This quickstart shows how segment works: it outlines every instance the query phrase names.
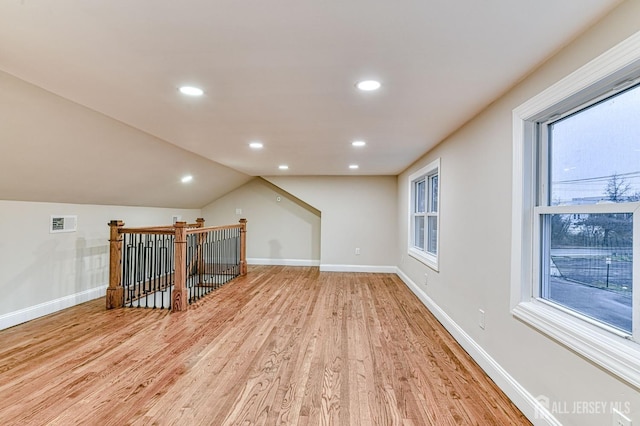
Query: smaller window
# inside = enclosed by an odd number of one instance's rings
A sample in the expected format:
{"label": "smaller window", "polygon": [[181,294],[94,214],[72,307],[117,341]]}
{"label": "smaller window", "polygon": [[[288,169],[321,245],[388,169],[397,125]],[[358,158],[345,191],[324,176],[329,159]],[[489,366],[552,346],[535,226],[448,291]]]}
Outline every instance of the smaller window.
{"label": "smaller window", "polygon": [[410,206],[408,254],[436,270],[438,269],[439,215],[439,182],[440,160],[438,159],[410,176],[409,181]]}

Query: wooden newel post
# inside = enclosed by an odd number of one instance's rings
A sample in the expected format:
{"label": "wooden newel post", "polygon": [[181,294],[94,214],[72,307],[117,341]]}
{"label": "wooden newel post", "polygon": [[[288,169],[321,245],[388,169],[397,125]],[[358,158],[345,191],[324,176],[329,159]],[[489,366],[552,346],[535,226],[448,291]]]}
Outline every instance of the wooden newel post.
{"label": "wooden newel post", "polygon": [[247,273],[246,252],[246,227],[247,219],[243,218],[238,221],[241,225],[240,236],[240,275],[244,277]]}
{"label": "wooden newel post", "polygon": [[124,225],[123,221],[113,220],[107,224],[110,226],[110,252],[109,275],[109,283],[106,295],[106,309],[121,308],[124,302],[124,293],[121,280],[122,235],[119,231]]}
{"label": "wooden newel post", "polygon": [[188,295],[186,285],[187,272],[186,257],[187,253],[186,222],[177,222],[174,224],[175,232],[175,238],[174,245],[175,255],[174,259],[175,263],[174,289],[172,295],[172,311],[183,311],[187,309],[188,303]]}
{"label": "wooden newel post", "polygon": [[203,218],[198,218],[196,219],[197,227],[199,228],[203,228],[205,223],[205,219]]}

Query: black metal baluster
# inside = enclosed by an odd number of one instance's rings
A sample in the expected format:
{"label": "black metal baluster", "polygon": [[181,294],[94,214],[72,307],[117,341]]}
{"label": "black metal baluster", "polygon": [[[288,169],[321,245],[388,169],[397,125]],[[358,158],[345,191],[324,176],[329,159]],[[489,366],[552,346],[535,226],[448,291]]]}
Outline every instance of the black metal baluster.
{"label": "black metal baluster", "polygon": [[226,282],[230,281],[232,274],[232,270],[234,259],[234,247],[235,243],[234,239],[233,230],[230,230],[228,237],[227,243],[227,247],[225,271],[225,276]]}
{"label": "black metal baluster", "polygon": [[129,306],[133,308],[133,303],[135,296],[136,269],[137,255],[137,249],[136,251],[137,243],[137,235],[131,235],[129,256],[129,273],[128,275],[130,280],[129,287]]}
{"label": "black metal baluster", "polygon": [[171,272],[171,279],[170,277],[171,282],[169,286],[168,309],[171,309],[172,294],[175,283],[175,237],[173,234],[170,238],[170,245],[168,251],[168,257],[170,265],[169,268]]}
{"label": "black metal baluster", "polygon": [[207,244],[206,271],[208,275],[208,281],[211,289],[214,290],[216,287],[216,282],[215,259],[215,231],[209,231],[207,234]]}
{"label": "black metal baluster", "polygon": [[237,228],[236,235],[236,253],[235,266],[235,276],[239,276],[240,275],[240,271],[241,249],[241,230]]}
{"label": "black metal baluster", "polygon": [[161,254],[161,235],[154,235],[154,259],[152,269],[153,269],[152,274],[153,275],[152,284],[149,291],[153,293],[152,303],[155,310],[157,306],[157,296],[160,276],[160,272],[159,265]]}
{"label": "black metal baluster", "polygon": [[[191,269],[186,271],[187,284],[189,295],[189,300],[188,298],[189,303],[193,303],[197,298],[197,288],[194,284],[191,273]],[[193,233],[187,236],[189,242],[188,245],[187,263],[187,267],[192,263],[194,256],[193,237]]]}
{"label": "black metal baluster", "polygon": [[211,240],[211,232],[207,232],[204,238],[203,257],[203,262],[204,272],[207,284],[207,292],[210,293],[214,288],[214,284],[213,280],[214,276],[211,270],[211,258],[212,256],[211,251],[212,247]]}
{"label": "black metal baluster", "polygon": [[153,247],[152,243],[153,235],[146,235],[145,240],[145,253],[144,278],[142,283],[142,287],[144,299],[145,308],[148,308],[148,286],[151,279],[151,268],[153,253]]}
{"label": "black metal baluster", "polygon": [[222,280],[222,284],[226,284],[227,279],[226,274],[228,259],[228,230],[223,230],[222,250],[221,263]]}
{"label": "black metal baluster", "polygon": [[139,274],[138,270],[139,262],[139,235],[135,235],[135,245],[132,249],[133,251],[132,255],[133,255],[132,263],[133,261],[132,291],[132,296],[131,300],[132,308],[136,300],[138,289]]}
{"label": "black metal baluster", "polygon": [[137,246],[138,242],[137,239],[137,235],[132,235],[130,247],[130,274],[129,272],[130,280],[129,303],[130,307],[132,307],[135,299],[136,285],[136,275],[137,267],[136,269],[137,261]]}
{"label": "black metal baluster", "polygon": [[215,250],[214,261],[215,279],[216,283],[215,287],[218,288],[220,287],[220,274],[221,270],[220,259],[221,255],[222,235],[222,230],[215,230]]}
{"label": "black metal baluster", "polygon": [[227,280],[227,272],[229,260],[228,252],[229,252],[228,246],[229,244],[229,239],[228,230],[223,230],[223,244],[222,248],[223,252],[221,261],[222,267],[222,284],[226,284]]}
{"label": "black metal baluster", "polygon": [[170,281],[170,273],[171,273],[169,265],[169,248],[167,247],[168,243],[168,237],[163,235],[163,277],[161,297],[161,309],[165,307],[164,300],[165,302],[165,293],[169,293],[171,284]]}
{"label": "black metal baluster", "polygon": [[122,275],[123,293],[125,300],[123,306],[125,306],[129,302],[131,298],[130,293],[130,277],[129,275],[131,267],[130,256],[130,250],[131,246],[129,234],[124,234],[123,237]]}
{"label": "black metal baluster", "polygon": [[145,235],[145,257],[144,274],[144,278],[142,284],[142,289],[144,300],[144,307],[148,309],[148,287],[151,277],[151,267],[153,252],[152,239],[152,235]]}
{"label": "black metal baluster", "polygon": [[165,302],[165,293],[169,293],[171,286],[171,275],[170,277],[171,272],[169,264],[169,250],[168,245],[169,239],[167,236],[163,236],[162,245],[163,243],[163,262],[162,266],[163,279],[161,285],[162,289],[161,296],[161,308],[164,309],[165,307],[164,300]]}
{"label": "black metal baluster", "polygon": [[[195,271],[197,271],[198,267],[199,255],[198,250],[200,249],[199,244],[199,237],[198,233],[193,235],[194,245],[194,255],[192,260]],[[193,276],[194,284],[196,287],[197,300],[201,298],[203,293],[203,287],[201,282],[200,282],[198,274],[194,272]]]}
{"label": "black metal baluster", "polygon": [[159,280],[161,276],[160,268],[161,256],[161,235],[156,235],[154,239],[154,251],[153,274],[153,283],[151,287],[151,291],[153,292],[153,309],[157,309],[157,299],[159,291]]}

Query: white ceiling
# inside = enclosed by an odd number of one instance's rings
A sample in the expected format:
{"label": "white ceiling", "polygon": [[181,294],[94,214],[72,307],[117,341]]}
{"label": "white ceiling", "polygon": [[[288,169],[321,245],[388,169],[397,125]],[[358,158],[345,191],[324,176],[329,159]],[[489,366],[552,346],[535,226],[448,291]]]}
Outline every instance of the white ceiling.
{"label": "white ceiling", "polygon": [[[619,0],[351,0],[347,1],[271,0],[1,0],[0,5],[0,70],[246,175],[397,175],[426,151],[480,111],[530,71],[615,6]],[[353,86],[359,79],[378,78],[384,86],[375,93],[360,92]],[[207,92],[200,98],[185,98],[176,89],[185,83],[200,86]],[[265,147],[259,152],[248,149],[249,141],[261,140]],[[367,141],[367,147],[355,150],[349,143],[357,138]],[[347,169],[352,162],[361,165],[357,172]],[[279,163],[291,166],[285,173],[278,170]]]}

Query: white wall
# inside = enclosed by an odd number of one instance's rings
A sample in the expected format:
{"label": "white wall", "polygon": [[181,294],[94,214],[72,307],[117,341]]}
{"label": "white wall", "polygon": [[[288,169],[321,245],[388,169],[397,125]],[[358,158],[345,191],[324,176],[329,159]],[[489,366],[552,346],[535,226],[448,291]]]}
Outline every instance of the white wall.
{"label": "white wall", "polygon": [[[202,209],[202,214],[206,221],[205,226],[236,224],[240,218],[247,218],[247,256],[249,264],[278,264],[316,266],[320,264],[320,211],[302,202],[293,196],[261,178],[255,178],[250,182],[218,199]],[[236,209],[240,209],[241,213],[236,215]]]}
{"label": "white wall", "polygon": [[[395,257],[397,240],[395,235],[397,219],[396,198],[396,176],[311,176],[301,177],[271,176],[266,179],[319,210],[322,218],[321,231],[321,270],[394,272],[396,263]],[[355,254],[355,248],[360,248],[360,255]]]}
{"label": "white wall", "polygon": [[[467,349],[522,408],[538,396],[549,397],[552,413],[563,425],[611,425],[610,405],[603,414],[575,412],[575,404],[587,402],[628,403],[629,414],[636,422],[640,422],[640,396],[639,391],[515,319],[510,313],[510,275],[512,147],[512,109],[640,29],[640,1],[626,1],[612,13],[505,95],[401,174],[398,179],[398,247],[397,258],[401,275],[432,308]],[[407,193],[409,174],[439,157],[441,162],[440,272],[435,272],[407,255],[408,198]],[[486,330],[478,326],[479,309],[486,311]],[[532,420],[542,424],[529,410]]]}
{"label": "white wall", "polygon": [[[173,215],[181,215],[183,220],[193,223],[202,212],[198,209],[172,209],[68,204],[10,201],[0,201],[0,282],[0,329],[91,299],[104,296],[108,280],[109,254],[109,228],[107,223],[112,220],[123,220],[126,226],[147,226],[171,224]],[[77,232],[49,234],[50,215],[78,215]]]}

